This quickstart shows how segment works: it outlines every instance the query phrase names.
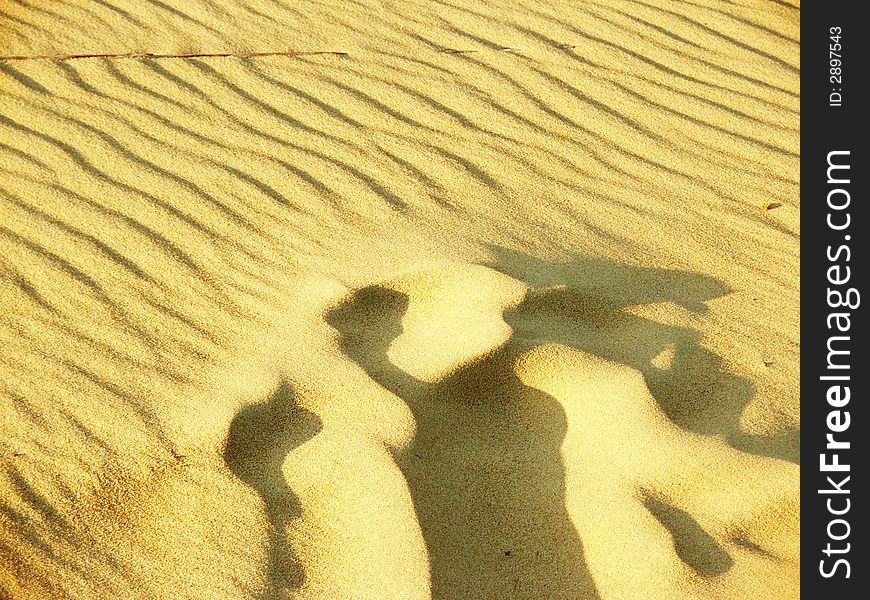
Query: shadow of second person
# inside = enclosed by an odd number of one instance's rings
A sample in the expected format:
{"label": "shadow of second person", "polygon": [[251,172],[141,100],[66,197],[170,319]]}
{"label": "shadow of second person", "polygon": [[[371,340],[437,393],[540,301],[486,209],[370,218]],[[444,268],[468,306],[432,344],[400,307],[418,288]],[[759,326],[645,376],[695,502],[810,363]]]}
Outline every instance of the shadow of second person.
{"label": "shadow of second person", "polygon": [[[633,314],[629,307],[646,304],[673,303],[696,315],[706,314],[709,301],[731,294],[731,289],[712,277],[686,271],[630,266],[606,260],[574,257],[562,262],[551,262],[501,248],[492,248],[497,260],[492,268],[528,284],[530,292],[522,304],[506,311],[504,317],[516,337],[535,342],[563,344],[640,371],[661,409],[673,423],[686,430],[705,435],[722,437],[737,450],[799,463],[799,428],[789,427],[772,436],[746,432],[741,425],[742,415],[755,396],[755,388],[750,380],[726,367],[724,359],[706,346],[699,330],[646,318]],[[670,354],[666,365],[656,364],[658,357]]]}
{"label": "shadow of second person", "polygon": [[566,417],[560,404],[551,396],[523,385],[512,368],[516,356],[526,348],[511,342],[434,384],[418,380],[392,364],[386,355],[391,342],[402,333],[402,319],[409,303],[405,294],[379,286],[359,290],[351,300],[331,312],[326,319],[340,334],[341,349],[363,367],[372,379],[401,398],[412,411],[417,425],[414,441],[395,457],[407,481],[429,554],[433,598],[599,598],[585,563],[581,542],[565,507],[565,472],[560,451],[566,431]]}

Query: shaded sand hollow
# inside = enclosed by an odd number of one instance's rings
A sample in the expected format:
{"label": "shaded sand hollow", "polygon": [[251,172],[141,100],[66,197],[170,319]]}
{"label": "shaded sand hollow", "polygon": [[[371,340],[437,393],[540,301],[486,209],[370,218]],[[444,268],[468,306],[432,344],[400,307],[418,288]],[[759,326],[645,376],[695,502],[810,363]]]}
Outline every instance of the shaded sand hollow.
{"label": "shaded sand hollow", "polygon": [[[385,1],[211,0],[8,0],[0,9],[0,598],[99,599],[323,598],[328,599],[774,599],[798,598],[799,7],[790,0]],[[59,60],[52,55],[113,55]]]}

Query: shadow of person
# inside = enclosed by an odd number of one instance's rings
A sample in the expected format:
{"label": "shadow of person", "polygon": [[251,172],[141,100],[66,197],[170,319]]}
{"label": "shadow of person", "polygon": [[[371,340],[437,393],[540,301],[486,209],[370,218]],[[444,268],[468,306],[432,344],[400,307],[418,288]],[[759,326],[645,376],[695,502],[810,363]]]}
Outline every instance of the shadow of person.
{"label": "shadow of person", "polygon": [[[736,449],[753,454],[799,463],[799,429],[792,428],[773,436],[756,435],[743,431],[739,424],[742,413],[754,394],[754,388],[748,380],[724,369],[723,360],[702,345],[700,332],[688,328],[664,324],[634,315],[624,309],[634,305],[671,302],[695,313],[706,313],[705,302],[730,293],[729,289],[713,278],[691,272],[628,266],[600,259],[576,259],[563,262],[549,262],[499,247],[492,247],[496,260],[489,266],[529,285],[533,289],[521,305],[505,312],[504,317],[518,338],[539,343],[559,343],[629,366],[643,373],[648,387],[663,411],[676,425],[695,433],[720,436]],[[670,354],[665,365],[655,364],[662,354]]]}
{"label": "shadow of person", "polygon": [[[706,302],[731,292],[714,278],[686,272],[632,267],[595,259],[553,263],[495,248],[498,260],[489,266],[531,286],[523,302],[502,314],[514,333],[506,343],[437,382],[421,381],[392,364],[387,355],[391,344],[403,331],[402,320],[410,304],[407,294],[381,286],[366,287],[327,315],[327,322],[338,331],[340,348],[363,368],[371,378],[406,402],[417,422],[414,441],[394,456],[408,483],[429,554],[434,598],[540,598],[549,597],[598,598],[598,594],[585,562],[582,544],[565,507],[565,467],[560,454],[567,427],[565,411],[554,397],[523,385],[513,369],[517,356],[541,344],[561,344],[641,371],[654,398],[674,424],[698,433],[721,436],[742,452],[797,461],[797,433],[771,438],[742,433],[738,419],[755,392],[749,381],[725,370],[722,359],[704,347],[698,330],[649,320],[626,310],[634,305],[671,302],[697,314],[707,311]],[[728,553],[687,514],[650,495],[643,504],[674,538],[677,555],[701,577],[716,577],[734,564]]]}
{"label": "shadow of person", "polygon": [[407,295],[378,286],[359,290],[351,300],[330,312],[326,321],[340,333],[339,342],[344,352],[364,368],[371,378],[406,402],[416,421],[416,436],[410,445],[394,456],[407,481],[429,554],[433,598],[599,598],[584,560],[582,545],[565,507],[565,473],[560,452],[566,429],[566,416],[560,404],[551,396],[523,385],[512,368],[515,356],[526,348],[511,342],[437,383],[422,382],[391,364],[386,354],[391,342],[402,333],[402,319],[408,305]]}
{"label": "shadow of person", "polygon": [[292,387],[283,380],[273,394],[264,402],[243,407],[232,420],[224,451],[224,460],[235,476],[255,490],[262,499],[270,529],[266,580],[261,594],[262,598],[276,598],[284,596],[301,586],[304,580],[303,568],[293,556],[286,535],[286,528],[290,521],[300,516],[301,510],[299,501],[287,484],[282,471],[282,466],[289,452],[317,434],[322,425],[318,417],[297,405]]}

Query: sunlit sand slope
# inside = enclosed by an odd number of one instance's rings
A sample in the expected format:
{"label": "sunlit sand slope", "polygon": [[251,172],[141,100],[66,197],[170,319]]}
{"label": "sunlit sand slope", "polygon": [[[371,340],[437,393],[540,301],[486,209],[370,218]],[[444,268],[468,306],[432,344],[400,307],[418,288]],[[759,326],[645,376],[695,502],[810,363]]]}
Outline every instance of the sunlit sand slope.
{"label": "sunlit sand slope", "polygon": [[798,597],[799,8],[785,1],[387,2],[31,0],[0,2],[0,487],[0,596],[15,598],[323,598],[784,599]]}

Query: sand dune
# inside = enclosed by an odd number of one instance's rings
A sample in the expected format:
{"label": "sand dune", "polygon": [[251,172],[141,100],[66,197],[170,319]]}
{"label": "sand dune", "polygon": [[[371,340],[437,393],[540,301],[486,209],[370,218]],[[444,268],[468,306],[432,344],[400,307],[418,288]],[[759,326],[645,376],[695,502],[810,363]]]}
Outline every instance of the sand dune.
{"label": "sand dune", "polygon": [[14,598],[550,598],[555,599],[798,598],[798,503],[799,8],[781,1],[455,2],[384,2],[29,0],[0,3],[0,416],[0,596]]}

